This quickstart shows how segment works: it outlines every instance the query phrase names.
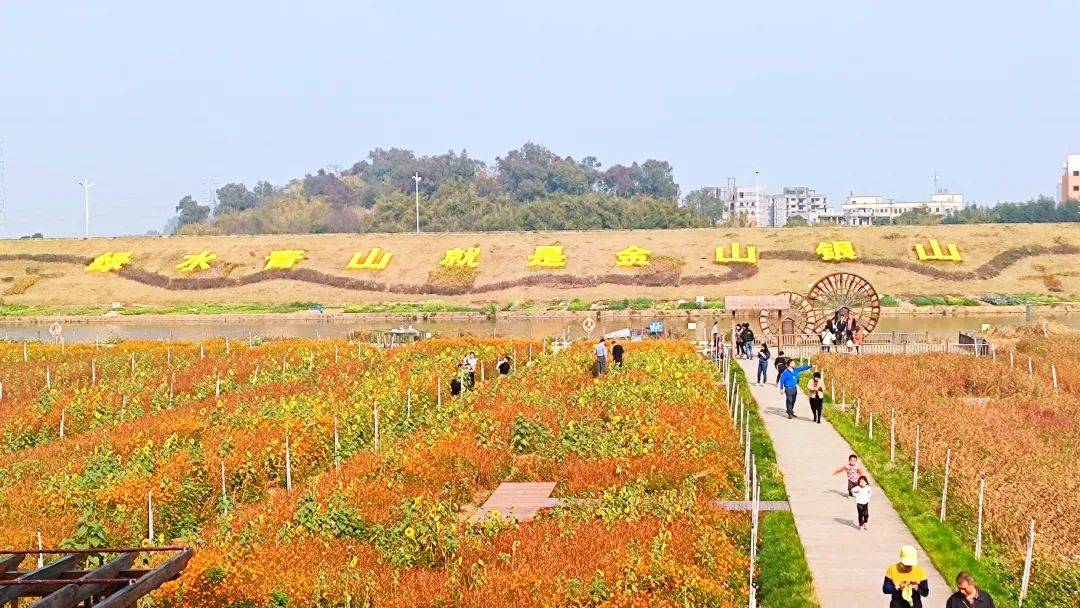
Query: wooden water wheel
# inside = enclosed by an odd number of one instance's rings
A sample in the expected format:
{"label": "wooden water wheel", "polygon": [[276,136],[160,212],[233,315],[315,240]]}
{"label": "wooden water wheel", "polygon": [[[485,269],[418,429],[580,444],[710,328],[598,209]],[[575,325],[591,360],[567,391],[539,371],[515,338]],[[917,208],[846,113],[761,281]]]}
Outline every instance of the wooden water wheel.
{"label": "wooden water wheel", "polygon": [[808,323],[815,333],[822,332],[827,321],[837,313],[845,310],[854,317],[859,326],[867,333],[872,332],[877,325],[880,315],[880,303],[878,295],[871,284],[861,276],[850,273],[840,272],[825,276],[814,284],[805,299],[809,308]]}
{"label": "wooden water wheel", "polygon": [[[784,336],[809,335],[814,333],[809,324],[809,316],[811,309],[805,297],[795,292],[785,291],[776,294],[789,297],[790,309],[784,311],[781,318],[777,319],[773,311],[767,310],[760,311],[759,318],[759,326],[764,337],[775,337],[779,335],[782,328]],[[777,323],[781,323],[783,327],[777,327]]]}

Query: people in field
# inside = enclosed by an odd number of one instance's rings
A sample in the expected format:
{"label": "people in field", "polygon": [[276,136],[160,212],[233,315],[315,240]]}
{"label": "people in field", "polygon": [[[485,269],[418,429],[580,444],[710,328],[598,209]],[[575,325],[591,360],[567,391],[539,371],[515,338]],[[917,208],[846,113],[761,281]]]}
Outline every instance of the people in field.
{"label": "people in field", "polygon": [[827,353],[830,352],[832,347],[836,341],[836,337],[831,323],[827,323],[825,328],[822,332],[820,337],[822,346],[822,351]]}
{"label": "people in field", "polygon": [[774,361],[774,366],[776,370],[776,383],[778,387],[780,384],[780,378],[784,371],[787,369],[788,359],[785,355],[783,350],[778,350],[778,354]]}
{"label": "people in field", "polygon": [[742,324],[736,324],[736,325],[733,331],[735,344],[735,351],[733,354],[733,358],[743,358],[743,328]]}
{"label": "people in field", "polygon": [[465,374],[464,369],[464,363],[458,366],[457,374],[450,380],[450,392],[452,397],[457,397],[461,395],[464,387],[463,385],[462,378]]}
{"label": "people in field", "polygon": [[946,604],[946,608],[995,608],[995,604],[990,594],[976,586],[973,576],[969,572],[961,571],[956,578],[957,591],[950,596]]}
{"label": "people in field", "polygon": [[758,362],[756,374],[756,384],[761,385],[765,385],[767,382],[767,371],[771,354],[767,344],[763,343],[757,354]]}
{"label": "people in field", "polygon": [[470,389],[475,386],[476,380],[476,369],[478,361],[475,352],[469,352],[464,359],[463,364],[465,366],[468,379],[466,386]]}
{"label": "people in field", "polygon": [[798,395],[798,389],[801,373],[811,369],[814,367],[810,365],[796,366],[795,360],[787,360],[787,368],[781,375],[779,380],[781,391],[785,396],[787,417],[791,419],[795,417],[794,409],[796,400]]}
{"label": "people in field", "polygon": [[807,388],[812,416],[813,421],[820,424],[823,405],[823,400],[825,389],[825,385],[822,379],[821,372],[815,371],[810,382],[808,383]]}
{"label": "people in field", "polygon": [[922,608],[923,604],[922,599],[929,596],[929,588],[926,574],[923,568],[919,566],[916,549],[910,545],[905,545],[900,548],[900,559],[898,563],[893,564],[887,569],[882,588],[883,593],[890,596],[889,608]]}
{"label": "people in field", "polygon": [[860,478],[866,475],[866,471],[862,467],[856,454],[850,454],[848,458],[847,464],[842,466],[835,471],[834,475],[843,473],[846,474],[847,486],[847,492],[849,497],[853,497],[852,489],[857,486]]}
{"label": "people in field", "polygon": [[872,491],[866,476],[860,476],[857,485],[851,489],[851,493],[855,500],[857,511],[856,525],[862,531],[868,530],[869,512],[869,504]]}
{"label": "people in field", "polygon": [[861,327],[856,327],[855,331],[853,335],[853,341],[854,349],[857,354],[861,352],[861,348],[864,342],[865,338],[865,333]]}
{"label": "people in field", "polygon": [[508,354],[502,354],[497,363],[497,369],[500,375],[505,376],[509,374],[511,370],[511,362]]}
{"label": "people in field", "polygon": [[597,362],[597,375],[602,376],[606,374],[607,368],[607,346],[605,338],[601,337],[597,344],[595,345],[594,350]]}
{"label": "people in field", "polygon": [[623,363],[624,347],[619,343],[614,338],[612,342],[611,353],[614,365],[621,368]]}

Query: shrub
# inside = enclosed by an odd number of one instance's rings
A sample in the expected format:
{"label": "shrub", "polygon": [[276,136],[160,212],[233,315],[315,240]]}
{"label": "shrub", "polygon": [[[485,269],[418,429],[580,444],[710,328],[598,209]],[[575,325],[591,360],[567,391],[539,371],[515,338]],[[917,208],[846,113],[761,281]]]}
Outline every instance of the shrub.
{"label": "shrub", "polygon": [[975,299],[963,296],[945,296],[945,304],[952,306],[976,306],[981,305],[979,301]]}
{"label": "shrub", "polygon": [[900,305],[900,301],[896,297],[889,295],[882,295],[879,299],[881,306],[886,307],[897,307]]}
{"label": "shrub", "polygon": [[572,299],[567,306],[567,310],[577,312],[590,310],[593,302],[584,300],[577,298]]}
{"label": "shrub", "polygon": [[625,310],[630,307],[630,301],[626,299],[621,299],[607,302],[605,308],[608,310]]}
{"label": "shrub", "polygon": [[635,298],[630,301],[630,308],[637,310],[648,309],[653,306],[653,300],[649,298]]}

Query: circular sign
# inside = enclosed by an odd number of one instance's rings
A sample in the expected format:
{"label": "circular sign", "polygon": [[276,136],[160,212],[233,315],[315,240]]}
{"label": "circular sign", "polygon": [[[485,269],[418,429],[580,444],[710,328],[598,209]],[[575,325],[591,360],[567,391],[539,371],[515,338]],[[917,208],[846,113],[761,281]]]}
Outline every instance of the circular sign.
{"label": "circular sign", "polygon": [[583,328],[586,333],[591,334],[596,326],[596,322],[594,318],[590,317],[586,317],[581,324]]}
{"label": "circular sign", "polygon": [[58,337],[62,334],[63,330],[61,324],[57,322],[55,322],[50,325],[49,329],[49,333],[54,337]]}

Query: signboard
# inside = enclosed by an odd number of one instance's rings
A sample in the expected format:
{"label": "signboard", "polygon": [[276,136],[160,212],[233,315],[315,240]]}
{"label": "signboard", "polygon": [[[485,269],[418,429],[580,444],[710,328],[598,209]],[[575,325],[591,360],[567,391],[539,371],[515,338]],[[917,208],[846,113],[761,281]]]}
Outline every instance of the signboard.
{"label": "signboard", "polygon": [[655,335],[664,333],[664,322],[660,321],[654,321],[649,323],[648,328],[648,333]]}
{"label": "signboard", "polygon": [[583,329],[587,334],[591,334],[595,330],[596,324],[596,320],[592,317],[586,317],[582,322]]}

